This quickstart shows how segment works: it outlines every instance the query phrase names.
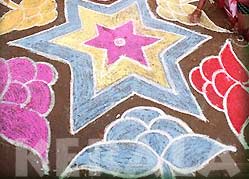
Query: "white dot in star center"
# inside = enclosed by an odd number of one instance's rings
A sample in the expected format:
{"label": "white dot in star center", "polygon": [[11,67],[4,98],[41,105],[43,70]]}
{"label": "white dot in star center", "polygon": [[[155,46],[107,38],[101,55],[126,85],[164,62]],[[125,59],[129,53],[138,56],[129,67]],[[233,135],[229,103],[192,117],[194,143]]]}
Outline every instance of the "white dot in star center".
{"label": "white dot in star center", "polygon": [[126,44],[126,40],[123,38],[115,38],[114,40],[114,44],[119,47],[125,46]]}

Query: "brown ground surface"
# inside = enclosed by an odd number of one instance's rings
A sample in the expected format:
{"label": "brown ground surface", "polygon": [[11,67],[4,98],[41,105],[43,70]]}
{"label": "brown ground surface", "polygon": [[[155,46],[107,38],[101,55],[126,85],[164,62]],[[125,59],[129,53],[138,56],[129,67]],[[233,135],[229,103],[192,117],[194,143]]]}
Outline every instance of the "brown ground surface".
{"label": "brown ground surface", "polygon": [[[116,114],[121,114],[129,108],[142,105],[158,107],[167,113],[173,116],[178,117],[185,121],[196,133],[205,134],[215,139],[219,138],[222,143],[236,146],[239,150],[235,153],[231,153],[233,159],[241,171],[236,177],[249,177],[249,151],[244,150],[240,143],[229,128],[223,113],[217,111],[208,104],[203,97],[191,88],[192,92],[196,97],[205,115],[210,123],[204,123],[192,116],[177,112],[171,109],[145,99],[135,96],[130,98],[126,101],[109,111],[85,129],[73,136],[69,132],[69,93],[70,71],[68,66],[59,62],[48,59],[21,48],[7,46],[7,42],[47,29],[65,22],[64,11],[64,0],[58,0],[59,17],[54,22],[42,27],[37,27],[22,31],[15,31],[0,37],[0,57],[7,59],[19,56],[26,56],[31,58],[35,61],[41,61],[48,62],[54,65],[61,76],[53,88],[56,95],[56,103],[52,111],[48,117],[52,131],[51,136],[51,145],[49,154],[49,158],[51,170],[50,176],[55,176],[56,156],[56,146],[55,141],[59,138],[79,138],[79,146],[70,148],[70,152],[78,153],[83,147],[87,145],[89,139],[102,138],[105,127],[111,122],[116,119]],[[221,47],[227,38],[231,38],[238,43],[236,34],[228,34],[212,32],[200,27],[191,27],[176,23],[180,25],[205,34],[210,35],[214,37],[180,62],[180,66],[189,85],[188,74],[191,69],[199,64],[200,60],[209,55],[217,55]],[[15,154],[16,150],[14,146],[0,139],[0,177],[9,177],[15,175]],[[229,24],[222,9],[219,9],[207,3],[205,10],[209,17],[217,24],[223,27],[229,28]],[[235,51],[241,61],[249,68],[249,49],[239,47],[234,43],[233,44]],[[208,176],[216,178],[228,175],[227,171],[215,171]],[[0,5],[0,17],[9,10],[5,7]],[[29,176],[37,176],[35,170],[29,165]],[[248,143],[249,143],[249,124],[244,132]],[[151,8],[154,12],[156,5],[155,0],[149,0]],[[109,175],[104,178],[111,178]],[[197,178],[201,177],[199,173]],[[185,177],[176,177],[180,179]],[[20,3],[20,0],[15,1]],[[81,172],[82,175],[86,172]]]}

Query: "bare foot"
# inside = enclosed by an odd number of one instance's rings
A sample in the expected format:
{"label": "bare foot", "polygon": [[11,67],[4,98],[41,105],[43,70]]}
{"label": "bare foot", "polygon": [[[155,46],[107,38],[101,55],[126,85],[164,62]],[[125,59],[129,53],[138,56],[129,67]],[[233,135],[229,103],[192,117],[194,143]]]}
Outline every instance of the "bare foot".
{"label": "bare foot", "polygon": [[202,13],[200,9],[196,9],[191,15],[190,13],[188,17],[190,22],[193,23],[199,23],[200,22],[200,18]]}

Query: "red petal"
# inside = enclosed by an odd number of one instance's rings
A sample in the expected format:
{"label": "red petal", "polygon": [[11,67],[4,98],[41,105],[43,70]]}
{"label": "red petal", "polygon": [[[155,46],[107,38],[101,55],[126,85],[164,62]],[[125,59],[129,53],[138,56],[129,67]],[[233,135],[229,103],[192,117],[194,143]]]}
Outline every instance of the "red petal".
{"label": "red petal", "polygon": [[212,57],[210,58],[209,58],[203,61],[201,65],[201,69],[204,76],[211,82],[212,80],[213,73],[220,69],[222,69],[222,67],[220,63],[218,58],[216,57]]}
{"label": "red petal", "polygon": [[241,130],[244,124],[248,118],[249,116],[249,92],[244,89],[240,84],[238,84],[233,87],[232,88],[225,99],[225,111],[227,112],[228,120],[230,120],[231,123],[233,127],[236,131],[237,133],[241,133]]}
{"label": "red petal", "polygon": [[221,71],[215,75],[214,78],[213,84],[214,86],[217,90],[220,95],[224,96],[227,91],[230,87],[232,85],[235,83],[224,71]]}
{"label": "red petal", "polygon": [[207,84],[205,87],[204,85],[203,93],[204,91],[204,96],[207,101],[211,106],[220,111],[223,110],[223,98],[218,95],[213,87],[211,83]]}
{"label": "red petal", "polygon": [[200,70],[199,68],[193,68],[190,73],[190,81],[192,85],[195,89],[197,91],[200,93],[202,93],[202,89],[205,82],[206,82],[201,75]]}
{"label": "red petal", "polygon": [[220,57],[221,55],[221,62],[223,65],[226,71],[231,77],[240,82],[243,83],[247,82],[249,79],[249,73],[248,71],[239,60],[235,54],[232,49],[231,43],[229,42],[228,41],[225,45],[225,46],[221,52]]}

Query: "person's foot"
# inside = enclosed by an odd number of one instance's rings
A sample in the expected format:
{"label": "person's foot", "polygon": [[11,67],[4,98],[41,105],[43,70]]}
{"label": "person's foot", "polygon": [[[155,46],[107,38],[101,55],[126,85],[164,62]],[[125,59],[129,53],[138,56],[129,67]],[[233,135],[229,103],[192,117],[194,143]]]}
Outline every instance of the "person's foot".
{"label": "person's foot", "polygon": [[200,9],[196,9],[191,15],[190,13],[188,17],[190,22],[193,23],[199,23],[200,21],[201,13],[202,13]]}

